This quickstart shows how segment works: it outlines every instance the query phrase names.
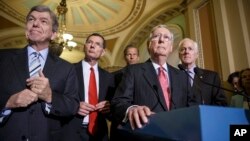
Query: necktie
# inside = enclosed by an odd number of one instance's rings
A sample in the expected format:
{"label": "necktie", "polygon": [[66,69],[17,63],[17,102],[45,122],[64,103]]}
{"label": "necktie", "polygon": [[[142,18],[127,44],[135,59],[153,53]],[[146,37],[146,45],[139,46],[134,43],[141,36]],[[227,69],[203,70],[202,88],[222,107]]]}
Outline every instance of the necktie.
{"label": "necktie", "polygon": [[195,77],[193,77],[193,73],[189,70],[188,69],[189,77],[188,77],[191,87],[193,86],[193,79],[191,79]]}
{"label": "necktie", "polygon": [[159,67],[158,70],[159,74],[158,72],[158,78],[160,82],[161,87],[164,95],[165,100],[168,110],[170,109],[170,90],[168,81],[168,77],[164,72],[163,67]]}
{"label": "necktie", "polygon": [[30,57],[31,59],[31,61],[29,65],[29,69],[30,77],[37,76],[40,74],[38,73],[41,69],[41,63],[39,59],[40,54],[36,52],[33,52]]}
{"label": "necktie", "polygon": [[[94,70],[91,66],[90,70],[90,74],[89,87],[89,104],[96,105],[98,103],[97,92],[96,80],[95,77]],[[97,127],[97,113],[98,112],[94,111],[89,114],[89,121],[88,130],[90,134],[94,135],[96,131]]]}

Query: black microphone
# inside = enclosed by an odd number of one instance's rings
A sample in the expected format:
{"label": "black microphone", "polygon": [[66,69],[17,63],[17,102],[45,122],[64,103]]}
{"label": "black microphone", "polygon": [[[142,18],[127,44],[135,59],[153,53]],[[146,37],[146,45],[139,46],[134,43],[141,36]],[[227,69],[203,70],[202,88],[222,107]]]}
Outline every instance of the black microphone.
{"label": "black microphone", "polygon": [[[162,104],[160,100],[160,96],[158,92],[158,87],[155,85],[152,86],[156,93],[157,101],[157,102],[151,109],[151,111],[155,110],[155,108],[156,108],[159,103],[164,110],[164,105]],[[172,100],[172,96],[171,99],[170,98],[172,105],[173,103],[173,108],[176,109],[176,107],[174,101]]]}
{"label": "black microphone", "polygon": [[[185,72],[185,74],[189,77],[187,78],[191,78],[193,82],[194,83],[195,83],[194,78],[187,72],[185,68],[186,68],[184,65],[180,64],[178,66],[179,69]],[[200,98],[202,102],[203,105],[205,102],[203,97],[201,93],[200,95]],[[190,84],[191,87],[191,83],[189,80],[188,81],[187,79],[187,84],[189,84]],[[201,89],[198,84],[197,87],[201,92]],[[187,86],[188,86],[188,85],[187,85]]]}
{"label": "black microphone", "polygon": [[155,110],[155,109],[159,103],[162,107],[164,107],[161,102],[160,99],[160,97],[158,93],[158,87],[155,85],[152,86],[156,93],[157,101],[157,102],[151,109],[151,111]]}
{"label": "black microphone", "polygon": [[[184,66],[185,65],[179,64],[178,67],[179,69],[185,72],[189,79],[190,77],[194,83],[194,78],[190,75],[188,71],[186,71],[186,70]],[[187,81],[188,85],[189,83],[191,87],[191,82],[189,81]]]}
{"label": "black microphone", "polygon": [[190,75],[186,70],[184,66],[185,65],[179,64],[178,63],[178,68],[186,73],[187,76],[193,80],[195,80],[191,77],[193,76],[190,76]]}
{"label": "black microphone", "polygon": [[244,94],[244,90],[240,91],[237,91],[237,92],[223,87],[212,84],[205,81],[204,81],[200,75],[200,70],[196,67],[195,66],[194,71],[195,73],[198,77],[201,82],[207,85],[218,88],[219,89],[221,89],[229,92],[238,94],[243,96],[249,100],[250,100],[250,97],[248,95]]}

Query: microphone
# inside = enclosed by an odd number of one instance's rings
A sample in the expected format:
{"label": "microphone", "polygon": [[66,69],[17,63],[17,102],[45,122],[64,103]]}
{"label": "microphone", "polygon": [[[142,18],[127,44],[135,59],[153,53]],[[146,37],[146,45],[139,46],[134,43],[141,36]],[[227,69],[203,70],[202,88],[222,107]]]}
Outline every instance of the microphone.
{"label": "microphone", "polygon": [[[179,69],[185,72],[185,74],[189,77],[187,78],[191,78],[193,82],[193,85],[195,83],[194,78],[187,72],[185,68],[186,68],[184,65],[180,64],[178,66]],[[200,95],[200,99],[201,97],[202,104],[206,104],[205,103],[204,99],[201,93]],[[191,83],[188,79],[187,82],[187,87],[189,83],[191,87]],[[197,85],[197,87],[201,92],[201,89],[199,85]]]}
{"label": "microphone", "polygon": [[[158,93],[158,87],[155,85],[154,85],[152,86],[156,93],[157,101],[157,102],[151,109],[151,111],[155,110],[155,109],[159,103],[164,110],[164,105],[161,103],[160,96]],[[171,96],[171,103],[172,103],[174,107],[172,108],[176,109],[175,103],[173,101]]]}
{"label": "microphone", "polygon": [[[194,79],[188,72],[188,70],[187,72],[184,66],[185,65],[180,64],[178,66],[179,69],[185,72],[189,79],[190,77],[194,83]],[[191,87],[191,85],[190,81],[188,81],[186,82],[190,84]]]}
{"label": "microphone", "polygon": [[155,110],[155,109],[159,103],[162,107],[164,107],[161,102],[160,99],[160,97],[158,93],[158,87],[155,85],[152,86],[156,93],[157,101],[157,102],[151,109],[151,111]]}
{"label": "microphone", "polygon": [[185,65],[179,64],[178,63],[178,68],[186,73],[187,76],[193,80],[193,79],[190,75],[186,70],[184,66]]}
{"label": "microphone", "polygon": [[201,82],[207,85],[220,89],[233,93],[235,93],[243,96],[249,100],[250,100],[250,97],[248,95],[244,94],[244,90],[240,91],[237,91],[237,92],[223,87],[212,84],[207,82],[202,79],[202,76],[200,76],[200,70],[196,67],[195,66],[194,71],[195,73],[198,77]]}

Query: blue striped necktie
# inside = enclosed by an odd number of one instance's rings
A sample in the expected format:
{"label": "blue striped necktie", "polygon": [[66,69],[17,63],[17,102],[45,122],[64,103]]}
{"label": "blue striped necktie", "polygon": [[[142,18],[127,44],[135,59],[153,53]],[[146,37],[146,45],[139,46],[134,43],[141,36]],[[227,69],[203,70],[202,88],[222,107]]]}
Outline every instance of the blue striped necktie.
{"label": "blue striped necktie", "polygon": [[40,54],[36,52],[33,52],[30,57],[31,59],[29,66],[29,69],[30,77],[37,76],[39,75],[39,71],[40,71],[42,67],[41,68],[41,63],[39,58]]}

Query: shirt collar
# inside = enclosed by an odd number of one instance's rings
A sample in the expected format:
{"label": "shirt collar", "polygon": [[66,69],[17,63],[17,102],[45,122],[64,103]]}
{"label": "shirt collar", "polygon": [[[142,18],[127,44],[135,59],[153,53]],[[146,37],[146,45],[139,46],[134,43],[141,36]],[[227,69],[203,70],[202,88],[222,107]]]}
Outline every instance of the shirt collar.
{"label": "shirt collar", "polygon": [[193,66],[189,69],[185,70],[192,73],[193,75],[194,73],[194,68],[197,66],[195,65]]}
{"label": "shirt collar", "polygon": [[[152,61],[153,67],[156,69],[154,70],[158,70],[159,67],[162,67],[160,65]],[[162,66],[165,71],[168,72],[167,62],[166,64],[165,62]]]}
{"label": "shirt collar", "polygon": [[[40,53],[41,58],[45,61],[47,57],[48,53],[48,48],[46,48],[44,49],[39,51],[38,53]],[[28,46],[27,50],[28,48],[28,54],[29,56],[34,52],[38,52],[30,46]]]}
{"label": "shirt collar", "polygon": [[87,62],[84,60],[82,60],[82,62],[83,66],[87,68],[89,70],[91,67],[96,71],[98,67],[98,63],[97,63],[93,66],[92,66]]}

